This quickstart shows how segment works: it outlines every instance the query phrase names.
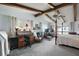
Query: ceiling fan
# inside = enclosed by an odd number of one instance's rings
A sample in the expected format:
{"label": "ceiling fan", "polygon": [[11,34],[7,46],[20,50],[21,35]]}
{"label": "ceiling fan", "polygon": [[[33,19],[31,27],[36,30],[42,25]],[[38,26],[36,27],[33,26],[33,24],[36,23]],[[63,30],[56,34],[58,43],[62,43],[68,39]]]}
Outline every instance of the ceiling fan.
{"label": "ceiling fan", "polygon": [[60,16],[62,18],[63,22],[66,22],[64,19],[65,16],[60,14],[62,13],[58,10],[56,10],[56,15],[53,15],[53,17],[60,19]]}

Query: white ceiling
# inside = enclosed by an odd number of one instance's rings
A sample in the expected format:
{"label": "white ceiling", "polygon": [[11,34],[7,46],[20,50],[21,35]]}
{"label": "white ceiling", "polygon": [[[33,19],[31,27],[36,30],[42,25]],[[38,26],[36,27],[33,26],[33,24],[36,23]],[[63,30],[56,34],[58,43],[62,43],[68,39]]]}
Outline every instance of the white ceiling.
{"label": "white ceiling", "polygon": [[[40,10],[44,11],[45,10],[49,9],[51,7],[47,4],[49,3],[19,3],[19,4],[30,7]],[[33,11],[20,8],[18,8],[7,6],[9,7],[5,6],[3,7],[7,8],[6,7],[11,9],[11,8],[23,11],[24,12],[31,13],[32,14],[36,14],[40,12],[37,12]],[[54,4],[56,6],[62,3],[51,3]]]}
{"label": "white ceiling", "polygon": [[34,15],[33,17],[32,13],[26,11],[21,9],[12,7],[1,5],[0,6],[0,14],[3,15],[9,16],[13,16],[20,19],[24,19],[28,20],[26,19],[33,20],[34,19]]}
{"label": "white ceiling", "polygon": [[0,6],[3,6],[5,8],[11,9],[15,10],[13,9],[18,10],[19,10],[23,12],[33,14],[37,14],[39,12],[32,11],[27,9],[17,8],[16,6],[14,7],[4,5],[0,4]]}
{"label": "white ceiling", "polygon": [[[47,4],[49,3],[18,3],[25,6],[32,7],[36,9],[44,11],[45,10],[49,9],[51,7]],[[51,3],[56,6],[61,4],[63,3]]]}
{"label": "white ceiling", "polygon": [[53,5],[57,6],[58,5],[63,4],[61,3],[53,3]]}
{"label": "white ceiling", "polygon": [[20,3],[20,4],[30,7],[40,10],[44,11],[45,10],[49,9],[50,8],[47,3]]}

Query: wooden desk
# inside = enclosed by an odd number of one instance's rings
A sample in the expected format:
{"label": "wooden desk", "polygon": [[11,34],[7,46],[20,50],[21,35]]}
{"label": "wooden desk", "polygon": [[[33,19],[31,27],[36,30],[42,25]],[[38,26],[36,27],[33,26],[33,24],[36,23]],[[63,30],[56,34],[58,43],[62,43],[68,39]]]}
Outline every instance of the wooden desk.
{"label": "wooden desk", "polygon": [[25,43],[24,39],[26,38],[23,36],[27,36],[29,37],[29,43],[30,45],[34,43],[35,41],[35,37],[31,34],[27,33],[29,34],[26,35],[26,32],[25,34],[22,33],[18,34],[18,36],[13,36],[9,37],[10,48],[11,50],[22,47],[26,46]]}
{"label": "wooden desk", "polygon": [[10,50],[12,50],[18,48],[18,37],[9,37],[9,42]]}

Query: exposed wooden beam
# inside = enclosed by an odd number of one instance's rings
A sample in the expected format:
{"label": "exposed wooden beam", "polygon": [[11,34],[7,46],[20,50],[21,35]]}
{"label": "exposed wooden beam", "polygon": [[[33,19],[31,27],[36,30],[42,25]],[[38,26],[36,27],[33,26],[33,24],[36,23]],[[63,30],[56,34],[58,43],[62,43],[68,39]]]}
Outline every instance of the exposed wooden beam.
{"label": "exposed wooden beam", "polygon": [[63,3],[57,6],[54,7],[56,8],[50,9],[52,8],[45,10],[45,11],[41,13],[35,14],[35,17],[39,16],[46,13],[53,11],[66,6],[74,4],[72,3]]}
{"label": "exposed wooden beam", "polygon": [[48,3],[48,4],[50,8],[54,8],[56,6],[51,3]]}
{"label": "exposed wooden beam", "polygon": [[55,22],[55,20],[51,18],[48,14],[45,14],[48,18],[54,22]]}
{"label": "exposed wooden beam", "polygon": [[75,3],[73,4],[73,8],[74,12],[73,10],[74,17],[74,21],[78,20],[76,19],[77,17],[77,3]]}
{"label": "exposed wooden beam", "polygon": [[0,3],[0,4],[8,6],[15,7],[28,10],[38,12],[43,12],[43,11],[30,7],[26,6],[16,3]]}

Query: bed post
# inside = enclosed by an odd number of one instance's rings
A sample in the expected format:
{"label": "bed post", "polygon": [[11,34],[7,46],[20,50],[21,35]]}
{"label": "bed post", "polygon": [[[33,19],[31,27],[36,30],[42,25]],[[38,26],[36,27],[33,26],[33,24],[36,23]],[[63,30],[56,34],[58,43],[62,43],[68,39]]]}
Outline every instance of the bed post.
{"label": "bed post", "polygon": [[62,24],[62,35],[63,33],[63,22]]}
{"label": "bed post", "polygon": [[57,45],[57,20],[56,18],[55,25],[55,45]]}

